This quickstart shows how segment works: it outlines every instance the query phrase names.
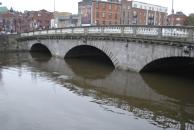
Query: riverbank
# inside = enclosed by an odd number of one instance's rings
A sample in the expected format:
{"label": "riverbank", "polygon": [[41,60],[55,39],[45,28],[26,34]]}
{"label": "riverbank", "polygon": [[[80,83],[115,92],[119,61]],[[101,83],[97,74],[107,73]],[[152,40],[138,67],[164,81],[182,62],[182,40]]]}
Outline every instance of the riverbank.
{"label": "riverbank", "polygon": [[0,35],[0,52],[12,52],[19,51],[19,50],[18,41],[17,43],[16,39],[18,35]]}

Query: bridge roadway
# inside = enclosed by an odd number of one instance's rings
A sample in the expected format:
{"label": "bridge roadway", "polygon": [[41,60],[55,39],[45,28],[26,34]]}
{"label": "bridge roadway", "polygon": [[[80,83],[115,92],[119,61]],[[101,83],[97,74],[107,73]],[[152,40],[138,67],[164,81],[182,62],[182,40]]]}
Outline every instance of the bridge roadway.
{"label": "bridge roadway", "polygon": [[[91,47],[101,52],[107,56],[112,62],[115,67],[116,68],[124,70],[132,70],[138,72],[143,71],[150,65],[155,62],[159,61],[165,61],[165,59],[190,58],[192,59],[194,56],[194,27],[190,27],[152,26],[145,26],[130,25],[126,26],[100,26],[80,27],[62,28],[56,29],[35,31],[33,32],[22,33],[20,37],[17,39],[18,43],[18,48],[22,50],[29,51],[35,46],[40,45],[44,45],[51,53],[54,56],[65,58],[72,50],[77,50],[77,52],[73,54],[74,56],[89,55],[93,55],[91,50],[87,48],[87,47]],[[87,50],[91,51],[86,52]]]}

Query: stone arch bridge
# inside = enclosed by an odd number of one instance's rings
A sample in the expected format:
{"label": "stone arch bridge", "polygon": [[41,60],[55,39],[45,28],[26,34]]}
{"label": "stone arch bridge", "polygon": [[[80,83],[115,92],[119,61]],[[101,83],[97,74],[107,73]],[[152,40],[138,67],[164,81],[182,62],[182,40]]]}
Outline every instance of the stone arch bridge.
{"label": "stone arch bridge", "polygon": [[111,61],[115,68],[125,70],[131,70],[139,72],[145,70],[152,65],[157,64],[155,67],[163,63],[167,63],[162,66],[164,66],[169,64],[177,66],[179,64],[184,66],[188,65],[193,64],[194,52],[194,27],[174,27],[166,26],[168,27],[154,26],[134,26],[107,26],[99,27],[95,26],[85,27],[76,27],[56,29],[36,31],[32,32],[24,33],[17,39],[19,44],[19,48],[25,51],[29,51],[33,49],[43,51],[42,46],[46,47],[50,52],[54,56],[65,58],[65,57],[91,55],[106,55]]}

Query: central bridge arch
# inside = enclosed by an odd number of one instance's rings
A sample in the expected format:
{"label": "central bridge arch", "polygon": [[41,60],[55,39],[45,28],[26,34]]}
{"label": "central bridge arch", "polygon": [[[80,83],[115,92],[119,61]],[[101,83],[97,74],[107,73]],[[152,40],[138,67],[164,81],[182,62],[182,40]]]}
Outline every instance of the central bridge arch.
{"label": "central bridge arch", "polygon": [[52,55],[50,51],[47,46],[41,43],[36,43],[32,45],[30,49],[30,52],[40,52],[45,54],[45,53],[51,56]]}
{"label": "central bridge arch", "polygon": [[102,63],[102,62],[110,65],[115,67],[114,64],[109,56],[103,51],[96,47],[89,45],[80,45],[73,47],[66,53],[64,58],[66,59],[69,58],[82,58],[92,60],[96,60]]}

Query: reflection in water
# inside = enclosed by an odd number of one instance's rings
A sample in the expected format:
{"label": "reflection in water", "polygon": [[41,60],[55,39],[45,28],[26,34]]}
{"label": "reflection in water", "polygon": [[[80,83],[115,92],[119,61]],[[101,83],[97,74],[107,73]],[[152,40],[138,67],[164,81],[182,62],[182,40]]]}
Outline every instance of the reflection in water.
{"label": "reflection in water", "polygon": [[47,54],[43,53],[36,52],[32,52],[30,53],[31,55],[34,59],[35,60],[41,62],[46,62],[50,60],[51,59],[51,55],[46,53]]}
{"label": "reflection in water", "polygon": [[194,73],[194,58],[186,57],[169,57],[167,58],[163,58],[155,60],[145,66],[141,71],[142,72],[150,72],[165,73],[169,75],[169,74],[173,75],[177,75],[182,76],[180,75],[188,76],[193,78],[194,76],[193,71]]}
{"label": "reflection in water", "polygon": [[[149,76],[144,75],[144,81],[140,75],[136,73],[114,70],[107,68],[107,66],[96,66],[92,63],[87,62],[83,62],[79,60],[73,60],[59,61],[57,59],[51,59],[48,64],[49,64],[48,70],[52,70],[59,73],[63,70],[65,71],[60,74],[64,73],[74,78],[68,82],[82,88],[82,90],[79,89],[79,93],[75,88],[75,91],[81,95],[88,95],[92,96],[98,100],[94,101],[99,104],[113,105],[119,108],[127,110],[134,113],[138,117],[150,120],[154,124],[164,128],[169,127],[186,127],[185,124],[190,125],[190,119],[194,121],[194,114],[193,97],[194,87],[188,86],[193,84],[193,80],[189,82],[183,79],[179,79],[171,77],[165,77],[162,75]],[[58,68],[52,66],[57,63],[56,60],[58,61],[58,67]],[[97,90],[95,94],[90,92],[92,90]],[[186,90],[183,86],[187,86]],[[188,96],[184,95],[188,92]],[[176,87],[173,90],[173,86]],[[175,95],[177,96],[173,95],[173,91]],[[62,82],[63,85],[63,81],[59,81]],[[176,88],[180,88],[179,90]]]}
{"label": "reflection in water", "polygon": [[[138,126],[142,126],[143,129],[146,129],[147,124],[152,124],[153,127],[148,129],[167,128],[186,130],[190,130],[194,129],[194,98],[192,93],[194,93],[193,81],[175,77],[161,75],[149,74],[139,75],[138,73],[114,70],[112,68],[105,65],[98,65],[88,62],[84,62],[76,59],[70,60],[71,59],[65,60],[57,58],[51,58],[41,63],[41,57],[39,56],[34,59],[34,55],[23,54],[13,55],[9,54],[7,57],[8,60],[4,63],[3,67],[9,66],[16,67],[20,67],[27,66],[28,70],[33,74],[33,78],[39,78],[46,77],[48,80],[65,87],[70,91],[80,96],[87,96],[92,98],[91,102],[98,104],[105,111],[116,114],[119,119],[119,115],[129,115],[129,117],[127,118],[129,125],[134,125],[134,121],[130,118],[131,116],[137,119],[141,119],[147,120],[146,124],[138,120]],[[120,129],[127,129],[128,125],[121,125],[121,122],[117,122]],[[83,110],[80,107],[80,111],[76,111],[81,114]],[[72,97],[72,102],[73,104],[74,95],[69,99],[70,101]],[[85,108],[89,111],[93,108]],[[93,113],[96,118],[99,116]],[[109,120],[113,121],[113,118],[109,118]],[[107,129],[112,127],[107,125]],[[68,105],[72,105],[70,103],[66,102]],[[114,108],[112,107],[119,108],[119,110]],[[132,129],[138,129],[133,127]],[[68,118],[72,119],[71,117]],[[89,128],[92,129],[93,127]]]}
{"label": "reflection in water", "polygon": [[[100,78],[104,78],[112,72],[114,68],[109,64],[103,64],[103,68],[102,65],[102,62],[97,61],[93,60],[91,62],[91,59],[85,60],[87,59],[83,59],[77,58],[79,59],[68,59],[64,60],[68,63],[68,65],[71,69],[76,75],[79,75],[84,78],[93,79]],[[88,66],[85,65],[88,64]],[[98,66],[100,66],[101,64],[101,67]]]}
{"label": "reflection in water", "polygon": [[164,75],[158,74],[142,74],[142,76],[147,84],[149,84],[149,86],[159,93],[175,99],[181,103],[188,104],[194,104],[194,93],[193,95],[194,89],[194,85],[192,80],[185,78],[184,78],[180,76],[171,76],[163,74]]}

